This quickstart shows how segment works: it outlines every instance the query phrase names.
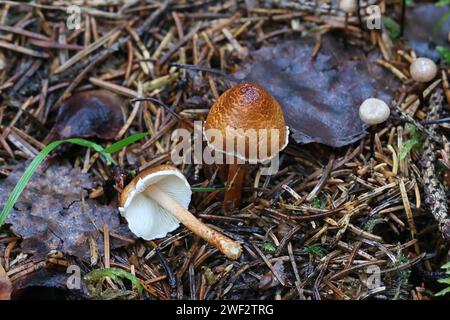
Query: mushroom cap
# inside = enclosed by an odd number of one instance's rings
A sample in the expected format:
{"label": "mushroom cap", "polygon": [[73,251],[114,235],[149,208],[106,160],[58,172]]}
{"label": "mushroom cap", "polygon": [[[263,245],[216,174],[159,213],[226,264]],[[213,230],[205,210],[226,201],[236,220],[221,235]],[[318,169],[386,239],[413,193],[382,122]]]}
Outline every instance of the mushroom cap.
{"label": "mushroom cap", "polygon": [[363,122],[369,125],[375,125],[383,122],[387,120],[390,114],[390,109],[388,105],[382,100],[375,98],[369,98],[364,101],[361,105],[359,109],[359,116]]}
{"label": "mushroom cap", "polygon": [[[262,87],[254,83],[241,83],[223,93],[212,106],[206,119],[204,135],[209,146],[215,151],[247,161],[254,163],[267,161],[275,157],[288,144],[289,130],[285,123],[283,112],[278,102]],[[211,130],[217,130],[223,139],[212,139]]]}
{"label": "mushroom cap", "polygon": [[162,190],[168,194],[182,206],[187,209],[190,203],[192,191],[188,182],[182,173],[174,167],[167,165],[161,165],[141,171],[123,190],[120,195],[119,202],[119,210],[123,217],[127,220],[130,230],[137,236],[147,240],[164,237],[168,233],[176,229],[180,224],[177,218],[163,208],[152,199],[145,194],[145,190],[150,186],[155,184]]}
{"label": "mushroom cap", "polygon": [[357,9],[357,4],[356,0],[340,0],[339,4],[339,8],[343,11],[347,13],[352,13],[356,11]]}
{"label": "mushroom cap", "polygon": [[436,75],[438,71],[438,69],[436,65],[433,60],[424,57],[420,57],[413,61],[411,65],[410,66],[410,70],[411,76],[415,81],[422,82],[427,82],[433,79]]}

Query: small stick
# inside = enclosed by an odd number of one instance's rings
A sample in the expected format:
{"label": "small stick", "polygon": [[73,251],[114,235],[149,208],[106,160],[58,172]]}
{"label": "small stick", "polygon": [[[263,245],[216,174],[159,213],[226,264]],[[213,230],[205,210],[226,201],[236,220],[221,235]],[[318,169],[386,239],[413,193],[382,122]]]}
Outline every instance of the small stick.
{"label": "small stick", "polygon": [[364,33],[365,30],[361,14],[361,5],[360,0],[358,0],[356,1],[357,5],[357,14],[359,25],[361,29],[362,32]]}
{"label": "small stick", "polygon": [[195,234],[209,243],[231,259],[238,259],[242,252],[241,245],[235,241],[232,240],[221,233],[209,227],[200,221],[186,209],[171,197],[160,189],[155,185],[151,185],[144,193],[151,198],[162,207],[173,214],[179,221]]}
{"label": "small stick", "polygon": [[401,23],[400,36],[403,36],[404,32],[405,19],[406,7],[406,0],[402,0],[401,15]]}

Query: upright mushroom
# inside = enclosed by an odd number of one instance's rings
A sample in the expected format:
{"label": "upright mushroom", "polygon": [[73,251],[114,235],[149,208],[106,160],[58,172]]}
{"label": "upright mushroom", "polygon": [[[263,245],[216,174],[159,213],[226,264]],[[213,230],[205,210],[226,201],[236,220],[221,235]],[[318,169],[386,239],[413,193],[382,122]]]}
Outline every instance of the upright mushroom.
{"label": "upright mushroom", "polygon": [[425,83],[430,81],[436,77],[438,71],[438,67],[436,65],[433,60],[425,57],[419,57],[412,62],[410,66],[410,72],[411,76],[414,80],[418,82]]}
{"label": "upright mushroom", "polygon": [[347,35],[348,23],[349,18],[354,12],[358,10],[358,7],[357,0],[340,0],[339,4],[339,8],[345,13],[345,22],[344,26],[345,36]]}
{"label": "upright mushroom", "polygon": [[119,210],[128,222],[129,227],[132,232],[138,236],[146,240],[150,240],[163,237],[169,232],[174,231],[179,225],[179,221],[183,224],[195,234],[211,244],[231,259],[237,259],[242,253],[241,245],[215,230],[202,223],[187,210],[189,204],[191,199],[191,190],[189,184],[183,174],[174,167],[166,165],[163,165],[145,170],[137,175],[124,189],[120,195],[119,204]]}
{"label": "upright mushroom", "polygon": [[385,121],[389,118],[390,114],[390,108],[383,100],[375,98],[368,98],[360,105],[359,112],[360,119],[367,125],[371,126],[370,146],[372,155],[374,154],[374,138],[377,126],[379,124]]}
{"label": "upright mushroom", "polygon": [[[225,194],[225,203],[230,201],[237,205],[240,201],[241,187],[246,172],[245,165],[236,163],[239,158],[241,162],[260,163],[266,162],[277,156],[279,152],[285,148],[288,143],[289,130],[285,123],[283,112],[278,102],[265,90],[260,86],[254,83],[241,83],[223,93],[211,107],[205,123],[205,137],[209,146],[216,152],[230,156],[234,161],[228,168],[227,190]],[[211,139],[207,132],[212,129],[221,132],[222,140]],[[231,182],[233,182],[236,192],[231,189]]]}

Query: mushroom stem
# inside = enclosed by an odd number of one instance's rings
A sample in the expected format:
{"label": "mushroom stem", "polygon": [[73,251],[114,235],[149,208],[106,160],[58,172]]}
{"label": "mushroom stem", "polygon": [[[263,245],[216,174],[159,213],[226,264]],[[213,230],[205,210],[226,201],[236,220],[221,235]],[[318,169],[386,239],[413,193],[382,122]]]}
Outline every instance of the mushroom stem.
{"label": "mushroom stem", "polygon": [[228,166],[228,174],[226,186],[226,191],[224,196],[224,200],[225,208],[229,209],[239,207],[242,195],[242,186],[244,182],[247,167],[246,164],[239,164],[235,163]]}
{"label": "mushroom stem", "polygon": [[344,44],[347,44],[348,32],[348,27],[349,13],[346,12],[345,15],[344,33]]}
{"label": "mushroom stem", "polygon": [[235,260],[241,255],[242,251],[241,245],[235,241],[232,240],[221,233],[209,227],[200,221],[186,209],[183,207],[169,195],[160,189],[155,185],[150,185],[145,192],[147,196],[151,198],[162,207],[171,213],[183,224],[195,234],[215,247],[229,258]]}

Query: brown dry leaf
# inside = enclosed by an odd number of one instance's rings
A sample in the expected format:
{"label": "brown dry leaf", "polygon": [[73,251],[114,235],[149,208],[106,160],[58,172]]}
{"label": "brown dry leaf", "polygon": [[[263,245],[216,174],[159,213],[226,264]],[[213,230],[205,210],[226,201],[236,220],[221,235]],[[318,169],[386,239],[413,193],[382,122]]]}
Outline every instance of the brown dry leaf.
{"label": "brown dry leaf", "polygon": [[12,285],[2,265],[0,263],[0,300],[9,300],[11,299]]}
{"label": "brown dry leaf", "polygon": [[58,111],[54,126],[44,141],[49,142],[57,139],[80,138],[97,138],[105,140],[112,140],[123,126],[124,122],[122,111],[123,101],[118,95],[106,90],[92,90],[76,93],[68,99],[63,101]]}
{"label": "brown dry leaf", "polygon": [[435,60],[439,60],[440,54],[435,50],[436,45],[443,45],[448,47],[448,34],[450,30],[450,17],[447,18],[440,28],[435,28],[441,17],[450,11],[450,6],[438,7],[433,4],[417,4],[412,7],[408,7],[406,11],[405,28],[405,38],[408,42],[408,45],[415,51],[418,56],[425,56]]}
{"label": "brown dry leaf", "polygon": [[366,133],[366,125],[359,119],[358,110],[361,103],[369,97],[376,97],[390,103],[394,91],[399,84],[393,75],[382,69],[375,62],[379,55],[373,52],[367,56],[358,48],[343,45],[342,40],[330,35],[324,35],[321,41],[321,48],[315,60],[311,57],[315,44],[315,39],[309,38],[282,42],[273,47],[264,47],[256,52],[253,57],[254,61],[248,64],[237,76],[247,82],[256,82],[270,92],[280,103],[284,110],[286,122],[293,134],[295,141],[299,143],[319,142],[334,147],[340,147],[354,142],[362,138]]}
{"label": "brown dry leaf", "polygon": [[[120,224],[117,208],[111,206],[101,205],[87,196],[83,204],[82,194],[94,186],[89,174],[84,174],[77,168],[73,168],[69,165],[54,164],[43,173],[36,173],[28,184],[6,221],[6,224],[11,224],[11,230],[17,235],[23,238],[21,245],[23,252],[31,253],[37,258],[45,256],[51,250],[56,249],[70,255],[76,256],[86,261],[90,261],[90,252],[88,239],[90,235],[97,243],[98,248],[103,251],[103,235],[97,230],[102,228],[103,224],[107,224],[112,233],[117,234],[126,239],[134,239],[133,235],[129,232],[127,226]],[[5,203],[9,194],[23,173],[25,166],[21,164],[14,167],[8,178],[0,181],[0,203]],[[124,245],[123,241],[112,238],[111,249]]]}

